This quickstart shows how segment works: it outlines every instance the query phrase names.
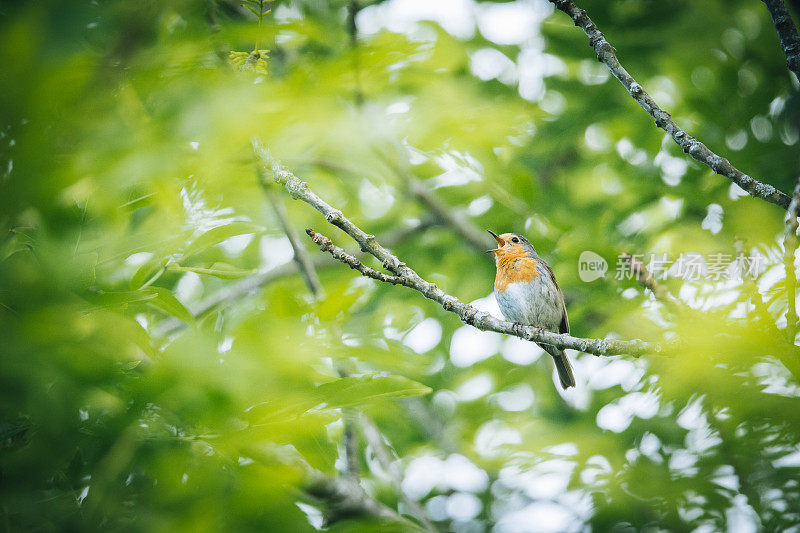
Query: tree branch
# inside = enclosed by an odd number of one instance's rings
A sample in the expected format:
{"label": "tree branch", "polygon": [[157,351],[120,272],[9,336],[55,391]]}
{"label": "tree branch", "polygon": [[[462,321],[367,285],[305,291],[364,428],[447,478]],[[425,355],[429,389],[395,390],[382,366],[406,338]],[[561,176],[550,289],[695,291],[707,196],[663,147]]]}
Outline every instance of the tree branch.
{"label": "tree branch", "polygon": [[625,354],[638,356],[644,353],[661,351],[660,346],[650,344],[640,340],[621,341],[623,340],[577,338],[569,335],[550,332],[534,326],[522,326],[498,319],[467,304],[420,277],[416,272],[378,243],[374,235],[367,234],[358,227],[339,210],[334,208],[313,192],[307,184],[282,167],[257,140],[253,139],[253,144],[256,154],[271,171],[276,182],[284,186],[292,198],[303,200],[324,215],[327,221],[343,230],[359,244],[362,250],[376,257],[388,271],[405,280],[403,284],[418,291],[425,297],[438,303],[446,310],[457,314],[462,321],[479,329],[517,336],[526,340],[548,344],[564,349],[573,349],[596,355],[614,355]]}
{"label": "tree branch", "polygon": [[343,441],[345,461],[345,475],[357,484],[360,478],[359,451],[358,440],[355,429],[355,420],[358,415],[357,412],[350,408],[345,408],[342,413],[344,426]]}
{"label": "tree branch", "polygon": [[441,202],[422,182],[413,176],[407,174],[406,179],[409,192],[423,204],[439,221],[449,226],[477,251],[482,252],[486,250],[486,244],[483,238],[484,233],[479,230],[471,221],[460,213],[455,211]]}
{"label": "tree branch", "polygon": [[659,284],[648,270],[644,264],[633,256],[627,253],[622,253],[621,257],[629,262],[631,270],[636,276],[639,283],[644,287],[648,289],[652,292],[656,299],[675,303],[675,299],[663,285]]}
{"label": "tree branch", "polygon": [[347,13],[347,28],[350,35],[350,44],[353,56],[353,65],[355,89],[354,94],[354,98],[356,106],[361,106],[364,102],[364,97],[361,85],[360,67],[358,41],[358,29],[356,21],[358,13],[361,8],[357,0],[350,0]]}
{"label": "tree branch", "polygon": [[[343,475],[358,485],[360,479],[359,448],[358,438],[356,434],[356,424],[358,416],[358,412],[351,407],[346,407],[342,409],[343,435],[342,439],[343,449],[343,457],[344,463]],[[349,376],[346,360],[338,360],[335,364],[336,371],[341,378],[345,378]],[[341,337],[340,332],[336,335]]]}
{"label": "tree branch", "polygon": [[413,419],[427,436],[429,441],[435,441],[439,449],[448,454],[457,453],[459,448],[445,424],[437,415],[432,412],[429,405],[422,400],[416,397],[411,397],[400,400]]}
{"label": "tree branch", "polygon": [[786,57],[786,64],[789,70],[793,72],[800,82],[800,38],[790,13],[782,0],[763,0],[770,14],[780,40],[780,43]]}
{"label": "tree branch", "polygon": [[616,55],[616,51],[605,38],[583,9],[579,8],[572,0],[550,0],[556,8],[565,13],[580,27],[589,38],[589,42],[596,52],[599,61],[603,62],[639,105],[652,116],[657,126],[668,133],[683,151],[699,162],[709,166],[715,173],[725,176],[753,196],[787,209],[791,200],[788,196],[771,185],[759,181],[745,174],[736,168],[726,159],[709,150],[702,142],[689,135],[674,122],[668,113],[659,107],[653,99],[620,63]]}
{"label": "tree branch", "polygon": [[306,228],[306,232],[311,238],[313,242],[319,246],[321,251],[330,253],[335,259],[348,265],[352,269],[359,271],[363,275],[379,281],[394,284],[398,284],[413,288],[407,279],[400,276],[392,275],[388,275],[371,268],[365,265],[355,257],[349,254],[341,248],[333,244],[329,238],[317,232],[310,228]]}
{"label": "tree branch", "polygon": [[366,415],[362,413],[361,418],[361,432],[365,439],[372,449],[377,460],[390,477],[395,485],[400,499],[408,506],[411,515],[418,519],[426,531],[434,532],[437,531],[425,512],[418,502],[409,497],[402,489],[402,479],[394,461],[392,460],[391,455],[385,442],[379,430],[376,426]]}
{"label": "tree branch", "polygon": [[[384,154],[383,160],[396,174],[398,179],[409,195],[421,203],[435,218],[437,223],[449,227],[460,236],[474,249],[480,252],[485,252],[486,244],[483,238],[484,233],[471,222],[469,218],[445,204],[419,179],[413,175],[406,169],[400,169],[401,165]],[[355,175],[359,175],[358,171],[338,162],[322,159],[314,159],[311,163],[331,171],[342,171]],[[486,182],[490,184],[496,186],[493,182]]]}
{"label": "tree branch", "polygon": [[[739,262],[739,271],[743,284],[743,289],[749,297],[751,303],[754,307],[757,314],[763,324],[770,324],[772,320],[769,310],[762,297],[755,279],[746,272],[741,262]],[[744,258],[746,250],[745,241],[741,239],[737,239],[734,243],[734,249],[739,257]]]}
{"label": "tree branch", "polygon": [[798,316],[796,306],[796,295],[797,281],[795,267],[795,255],[798,245],[797,233],[798,225],[798,216],[800,216],[800,178],[798,178],[793,197],[789,206],[785,222],[784,247],[784,264],[785,268],[788,308],[786,317],[787,321],[787,332],[793,344],[797,332]]}
{"label": "tree branch", "polygon": [[328,509],[327,522],[332,523],[344,519],[359,516],[371,516],[386,520],[401,523],[413,529],[419,529],[416,525],[383,504],[369,497],[358,484],[349,478],[336,478],[328,476],[316,470],[310,469],[306,472],[303,488],[311,496],[326,502]]}
{"label": "tree branch", "polygon": [[246,455],[256,461],[268,466],[278,463],[294,467],[301,473],[300,487],[308,496],[325,504],[324,513],[327,524],[358,517],[370,517],[385,521],[390,521],[402,525],[404,531],[415,531],[420,529],[418,525],[402,516],[394,510],[368,495],[356,480],[346,477],[332,477],[314,468],[292,447],[273,445],[260,445],[246,448]]}
{"label": "tree branch", "polygon": [[258,176],[259,180],[284,232],[289,240],[294,252],[294,260],[298,267],[308,288],[315,298],[320,299],[324,298],[325,293],[310,257],[307,251],[303,246],[296,231],[289,221],[288,214],[284,205],[273,189],[274,185],[266,179],[263,172],[259,171]]}

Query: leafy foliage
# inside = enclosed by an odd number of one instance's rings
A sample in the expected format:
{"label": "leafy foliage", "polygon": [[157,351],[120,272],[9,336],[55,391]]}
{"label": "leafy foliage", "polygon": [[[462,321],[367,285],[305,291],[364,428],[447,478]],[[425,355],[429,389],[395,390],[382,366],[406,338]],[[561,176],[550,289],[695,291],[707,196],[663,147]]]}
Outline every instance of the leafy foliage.
{"label": "leafy foliage", "polygon": [[[325,516],[331,529],[380,530],[390,525],[308,490],[309,480],[339,479],[347,471],[346,434],[353,434],[366,496],[417,521],[403,497],[416,500],[436,527],[461,531],[694,530],[788,530],[800,521],[800,437],[797,326],[786,322],[788,295],[782,258],[783,211],[748,196],[679,151],[595,59],[583,34],[545,1],[465,3],[464,12],[415,14],[400,1],[178,2],[24,2],[6,5],[0,20],[0,303],[0,521],[8,530],[313,530]],[[673,1],[580,2],[618,51],[624,66],[685,129],[745,172],[790,193],[798,175],[798,86],[786,67],[768,13],[760,3],[745,0]],[[413,291],[368,280],[308,248],[328,297],[313,299],[293,264],[293,251],[259,185],[249,140],[256,135],[295,173],[429,280],[465,301],[490,308],[494,266],[413,193],[417,181],[443,206],[481,228],[525,233],[554,269],[566,298],[573,332],[579,336],[639,338],[675,345],[664,356],[599,358],[570,352],[579,386],[564,394],[553,385],[552,362],[535,346],[471,328]],[[659,278],[676,302],[658,301],[632,278],[614,275],[620,253],[678,256],[690,253],[741,260],[743,277]],[[345,248],[352,243],[307,206],[286,198],[290,225],[319,229]],[[586,249],[602,256],[610,266],[606,277],[583,283],[577,265]],[[387,469],[358,427],[359,413],[379,427],[393,467]]]}

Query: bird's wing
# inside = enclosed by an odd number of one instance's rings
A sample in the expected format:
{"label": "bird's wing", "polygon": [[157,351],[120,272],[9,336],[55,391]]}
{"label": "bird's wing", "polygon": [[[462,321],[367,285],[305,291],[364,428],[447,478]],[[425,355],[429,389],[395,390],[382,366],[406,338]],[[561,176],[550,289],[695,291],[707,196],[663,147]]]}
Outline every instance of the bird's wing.
{"label": "bird's wing", "polygon": [[543,260],[542,262],[543,266],[553,282],[557,290],[562,311],[562,318],[559,327],[559,333],[570,333],[570,328],[563,294],[555,278],[555,276],[551,268]]}

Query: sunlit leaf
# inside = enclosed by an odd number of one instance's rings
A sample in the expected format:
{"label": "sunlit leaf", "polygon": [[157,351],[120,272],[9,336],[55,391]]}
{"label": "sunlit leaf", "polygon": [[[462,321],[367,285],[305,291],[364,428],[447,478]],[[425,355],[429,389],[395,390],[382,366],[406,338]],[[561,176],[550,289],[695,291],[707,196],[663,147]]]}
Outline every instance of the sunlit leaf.
{"label": "sunlit leaf", "polygon": [[432,388],[402,376],[385,376],[371,375],[369,376],[340,378],[340,379],[320,385],[315,390],[315,396],[329,407],[350,407],[372,402],[381,399],[423,395],[430,393]]}
{"label": "sunlit leaf", "polygon": [[227,224],[213,228],[205,232],[189,243],[183,251],[184,257],[188,257],[234,236],[253,233],[261,231],[261,228],[256,225],[249,222],[239,221],[234,221]]}
{"label": "sunlit leaf", "polygon": [[[800,356],[783,264],[786,209],[755,199],[675,144],[597,58],[584,32],[550,2],[408,2],[352,1],[65,2],[8,2],[0,19],[0,408],[0,522],[10,531],[132,530],[151,531],[405,531],[413,529],[504,531],[530,527],[558,531],[792,531],[799,522]],[[748,175],[790,195],[796,186],[800,99],[766,4],[749,0],[670,2],[575,0],[604,34],[626,69],[677,124],[720,156]],[[301,230],[312,226],[377,270],[384,266],[298,196],[275,184],[279,211],[263,193],[252,149],[253,137],[312,191],[442,290],[495,315],[495,262],[483,252],[493,241],[483,229],[524,233],[559,280],[574,336],[602,339],[639,338],[664,344],[660,353],[599,357],[569,350],[578,386],[563,392],[555,381],[552,359],[533,343],[475,328],[414,290],[368,279],[313,247]],[[657,279],[675,300],[661,299],[618,265],[620,252],[650,256],[740,257],[751,269],[741,282],[716,267],[690,277],[674,271]],[[328,298],[312,298],[285,236],[286,224],[298,230]],[[585,256],[607,260],[605,276],[587,280]]]}
{"label": "sunlit leaf", "polygon": [[150,304],[185,322],[194,322],[194,317],[191,313],[173,294],[170,290],[160,287],[155,287],[151,286],[146,288],[141,291],[152,296],[146,301]]}
{"label": "sunlit leaf", "polygon": [[129,281],[129,287],[133,290],[137,290],[163,267],[166,261],[156,257],[153,257],[141,265],[139,267]]}
{"label": "sunlit leaf", "polygon": [[83,295],[86,299],[96,305],[107,307],[124,306],[132,303],[147,302],[156,298],[157,294],[152,289],[145,291],[115,291],[111,292],[101,291],[102,292],[88,291]]}
{"label": "sunlit leaf", "polygon": [[230,264],[222,262],[215,262],[209,268],[197,267],[180,267],[180,271],[191,271],[199,274],[210,275],[222,279],[237,279],[252,274],[253,270],[248,270],[240,269]]}

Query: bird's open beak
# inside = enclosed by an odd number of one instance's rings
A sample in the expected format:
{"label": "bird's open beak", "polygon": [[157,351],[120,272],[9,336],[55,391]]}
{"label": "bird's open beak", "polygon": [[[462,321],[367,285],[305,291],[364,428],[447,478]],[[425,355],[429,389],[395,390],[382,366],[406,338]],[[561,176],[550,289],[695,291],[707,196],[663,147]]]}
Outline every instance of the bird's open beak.
{"label": "bird's open beak", "polygon": [[491,230],[487,230],[495,239],[497,241],[499,248],[495,249],[487,250],[486,253],[495,253],[499,252],[501,248],[505,245],[505,241],[499,236],[492,231]]}

